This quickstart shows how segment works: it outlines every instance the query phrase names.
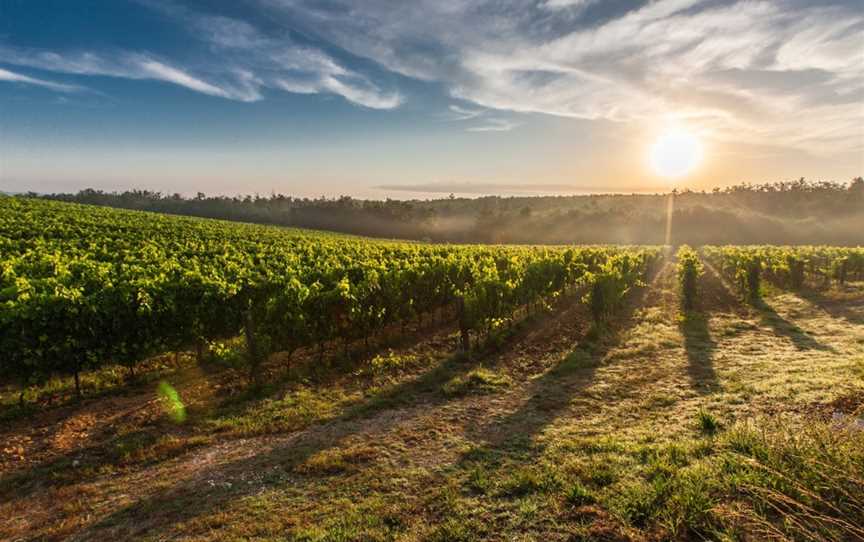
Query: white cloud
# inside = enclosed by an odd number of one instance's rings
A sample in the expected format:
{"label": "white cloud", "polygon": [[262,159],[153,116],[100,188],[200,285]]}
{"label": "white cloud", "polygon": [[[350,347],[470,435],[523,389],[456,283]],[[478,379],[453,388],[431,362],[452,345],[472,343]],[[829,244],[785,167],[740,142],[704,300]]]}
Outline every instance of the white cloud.
{"label": "white cloud", "polygon": [[346,68],[322,50],[296,44],[287,38],[276,39],[266,36],[247,22],[220,16],[201,15],[171,3],[149,0],[144,3],[181,22],[218,53],[218,66],[211,67],[207,78],[195,74],[191,71],[145,53],[120,52],[108,55],[89,52],[62,53],[0,46],[0,61],[57,72],[136,79],[152,79],[177,85],[199,93],[237,101],[252,102],[262,99],[262,89],[267,88],[296,93],[337,95],[354,104],[375,109],[390,109],[398,107],[404,99],[397,91],[384,91],[363,75]]}
{"label": "white cloud", "polygon": [[367,107],[377,109],[391,109],[397,107],[402,103],[402,99],[401,95],[397,93],[387,94],[382,94],[378,89],[362,80],[360,85],[351,84],[343,81],[334,76],[324,76],[321,82],[322,88],[335,94],[339,95],[352,102]]}
{"label": "white cloud", "polygon": [[197,92],[234,100],[253,101],[260,99],[260,95],[242,77],[238,78],[234,75],[236,85],[226,84],[218,85],[194,76],[188,72],[164,62],[142,54],[121,53],[112,57],[108,57],[89,52],[64,54],[48,51],[0,47],[0,61],[12,64],[32,67],[48,71],[93,76],[104,76],[134,79],[147,79],[161,81],[181,86]]}
{"label": "white cloud", "polygon": [[317,77],[309,78],[284,78],[276,79],[272,82],[273,86],[287,92],[302,94],[310,94],[329,93],[341,96],[352,103],[374,109],[393,109],[402,103],[402,98],[398,93],[388,94],[383,94],[376,88],[363,79],[353,82],[343,81],[334,76]]}
{"label": "white cloud", "polygon": [[656,124],[670,117],[686,118],[707,135],[719,139],[782,145],[825,153],[864,149],[864,108],[861,101],[864,94],[864,15],[854,3],[826,2],[811,5],[797,0],[733,0],[720,3],[706,0],[653,0],[636,9],[615,13],[611,9],[596,21],[584,20],[586,0],[544,0],[537,3],[421,0],[396,5],[386,0],[369,0],[360,5],[348,0],[334,0],[325,8],[311,0],[258,0],[266,10],[309,35],[369,59],[397,73],[443,84],[452,96],[488,109],[543,113],[580,118]]}
{"label": "white cloud", "polygon": [[496,118],[487,118],[484,124],[467,128],[466,131],[471,132],[500,132],[509,131],[519,126],[519,123],[504,119]]}
{"label": "white cloud", "polygon": [[479,109],[472,109],[453,104],[449,106],[449,113],[445,115],[445,120],[457,121],[470,120],[478,117],[484,114],[485,110]]}
{"label": "white cloud", "polygon": [[301,94],[316,94],[320,92],[320,86],[317,81],[302,80],[294,79],[277,79],[272,83],[277,87],[287,92]]}
{"label": "white cloud", "polygon": [[10,71],[0,68],[0,81],[4,81],[23,84],[38,86],[61,92],[77,92],[85,90],[82,86],[65,84],[32,77]]}
{"label": "white cloud", "polygon": [[583,9],[597,0],[546,0],[540,3],[542,7],[548,9]]}
{"label": "white cloud", "polygon": [[[165,0],[139,0],[145,4],[188,27],[202,40],[218,51],[221,63],[234,66],[234,70],[250,74],[244,81],[247,93],[261,97],[257,89],[264,87],[302,94],[317,94],[322,93],[338,95],[350,102],[365,107],[376,109],[391,109],[399,106],[404,100],[398,92],[382,90],[363,75],[347,68],[321,49],[295,43],[285,32],[277,37],[268,36],[247,22],[227,17],[202,14]],[[202,92],[214,94],[214,90],[199,85]]]}
{"label": "white cloud", "polygon": [[[451,106],[444,117],[453,120],[489,119],[487,110],[540,113],[577,118],[655,124],[670,117],[684,119],[712,138],[790,146],[828,153],[864,149],[864,53],[862,47],[864,15],[852,1],[835,0],[813,4],[797,0],[651,0],[631,10],[591,0],[538,0],[532,4],[519,0],[417,0],[413,2],[330,0],[325,6],[314,0],[255,0],[268,24],[266,33],[246,21],[196,13],[163,0],[142,0],[188,28],[217,56],[193,65],[146,54],[62,53],[0,49],[0,62],[60,72],[162,80],[210,95],[245,101],[261,100],[264,89],[310,94],[329,93],[366,108],[391,109],[404,102],[399,91],[385,88],[366,70],[340,58],[363,57],[391,72],[437,84],[463,104]],[[512,122],[499,120],[472,127],[477,130],[500,130]],[[302,45],[290,37],[304,35]]]}
{"label": "white cloud", "polygon": [[202,93],[215,96],[232,99],[239,99],[243,101],[254,101],[261,98],[257,93],[241,95],[234,93],[194,77],[178,69],[150,59],[142,59],[138,64],[144,74],[149,76],[149,78],[172,83]]}
{"label": "white cloud", "polygon": [[250,49],[266,45],[266,39],[259,33],[257,29],[247,22],[221,16],[198,16],[187,14],[183,16],[190,21],[190,25],[196,30],[201,33],[201,37],[209,41],[216,46],[227,49]]}

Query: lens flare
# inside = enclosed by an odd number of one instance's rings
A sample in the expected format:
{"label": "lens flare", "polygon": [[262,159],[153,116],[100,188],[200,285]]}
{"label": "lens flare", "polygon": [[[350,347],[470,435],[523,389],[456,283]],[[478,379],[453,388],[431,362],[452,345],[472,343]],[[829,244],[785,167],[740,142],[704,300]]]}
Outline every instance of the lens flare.
{"label": "lens flare", "polygon": [[171,419],[178,423],[182,423],[186,418],[186,409],[176,389],[164,380],[159,383],[157,391],[158,395],[162,401],[166,412]]}

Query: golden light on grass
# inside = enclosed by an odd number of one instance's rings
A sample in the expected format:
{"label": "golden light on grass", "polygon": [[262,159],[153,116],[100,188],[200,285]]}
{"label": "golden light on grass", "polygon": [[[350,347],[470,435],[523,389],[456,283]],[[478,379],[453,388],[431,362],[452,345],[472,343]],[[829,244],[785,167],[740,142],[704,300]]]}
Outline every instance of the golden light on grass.
{"label": "golden light on grass", "polygon": [[656,174],[669,178],[678,178],[687,175],[701,162],[703,155],[703,147],[697,136],[684,129],[676,128],[663,134],[651,147],[649,157],[652,168]]}

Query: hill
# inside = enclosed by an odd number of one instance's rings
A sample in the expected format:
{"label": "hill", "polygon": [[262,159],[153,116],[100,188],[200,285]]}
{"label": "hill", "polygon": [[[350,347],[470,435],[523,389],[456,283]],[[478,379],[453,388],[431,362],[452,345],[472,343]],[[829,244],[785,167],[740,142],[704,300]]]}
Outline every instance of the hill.
{"label": "hill", "polygon": [[326,230],[370,236],[447,242],[549,244],[593,243],[664,244],[671,207],[670,244],[812,244],[861,245],[864,228],[864,179],[844,183],[794,181],[759,185],[743,184],[706,193],[686,191],[673,194],[639,195],[601,195],[542,197],[483,197],[475,199],[456,198],[422,201],[366,201],[343,197],[335,199],[299,199],[284,195],[232,197],[209,197],[201,193],[193,199],[141,190],[113,194],[89,189],[75,194],[57,194],[46,197],[60,200],[177,214]]}

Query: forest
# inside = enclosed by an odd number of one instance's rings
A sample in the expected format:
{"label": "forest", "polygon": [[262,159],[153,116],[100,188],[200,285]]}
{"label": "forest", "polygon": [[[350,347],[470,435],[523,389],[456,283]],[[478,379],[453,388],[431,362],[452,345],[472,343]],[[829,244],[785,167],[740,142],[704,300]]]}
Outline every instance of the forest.
{"label": "forest", "polygon": [[[200,192],[194,197],[143,190],[112,192],[86,189],[74,194],[50,194],[42,197],[64,201],[237,221],[326,230],[359,235],[443,242],[546,244],[601,243],[636,244],[780,244],[827,244],[851,246],[862,244],[864,225],[864,179],[858,177],[847,183],[799,180],[760,184],[741,184],[706,192],[684,191],[667,194],[618,194],[536,197],[511,197],[449,198],[423,201],[361,200],[348,197],[309,199],[284,195],[208,196]],[[665,239],[670,200],[672,204],[671,239]]]}

